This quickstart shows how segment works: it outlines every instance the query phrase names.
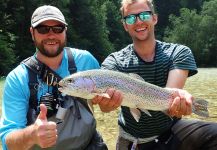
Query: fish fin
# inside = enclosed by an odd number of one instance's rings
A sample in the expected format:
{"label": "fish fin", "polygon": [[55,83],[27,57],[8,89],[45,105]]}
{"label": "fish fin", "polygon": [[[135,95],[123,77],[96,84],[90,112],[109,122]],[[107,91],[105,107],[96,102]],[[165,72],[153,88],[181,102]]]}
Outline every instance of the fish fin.
{"label": "fish fin", "polygon": [[135,108],[130,108],[130,112],[135,120],[136,120],[138,123],[141,116],[141,113],[139,109]]}
{"label": "fish fin", "polygon": [[202,117],[209,117],[208,106],[208,101],[201,99],[197,99],[193,102],[192,111],[192,112]]}
{"label": "fish fin", "polygon": [[94,115],[94,108],[91,100],[89,99],[87,99],[87,104],[89,108],[93,115]]}
{"label": "fish fin", "polygon": [[137,74],[133,73],[129,73],[130,76],[140,80],[145,81],[142,77]]}
{"label": "fish fin", "polygon": [[152,116],[148,110],[139,108],[139,109],[149,116],[152,117]]}
{"label": "fish fin", "polygon": [[95,96],[100,96],[106,98],[110,98],[108,99],[112,98],[106,93],[99,92],[95,91],[92,91],[91,94],[93,94]]}
{"label": "fish fin", "polygon": [[169,116],[168,111],[169,110],[164,110],[160,111],[162,112],[166,115]]}

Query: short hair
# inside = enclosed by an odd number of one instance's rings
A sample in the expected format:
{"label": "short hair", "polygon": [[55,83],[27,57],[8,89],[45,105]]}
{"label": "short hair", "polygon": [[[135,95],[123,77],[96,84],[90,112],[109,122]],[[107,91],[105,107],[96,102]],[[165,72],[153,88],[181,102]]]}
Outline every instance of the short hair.
{"label": "short hair", "polygon": [[147,3],[148,6],[153,14],[155,13],[154,4],[153,5],[153,0],[122,0],[121,5],[120,11],[121,11],[122,16],[124,16],[124,8],[131,4],[132,4],[139,1],[145,1],[143,2]]}

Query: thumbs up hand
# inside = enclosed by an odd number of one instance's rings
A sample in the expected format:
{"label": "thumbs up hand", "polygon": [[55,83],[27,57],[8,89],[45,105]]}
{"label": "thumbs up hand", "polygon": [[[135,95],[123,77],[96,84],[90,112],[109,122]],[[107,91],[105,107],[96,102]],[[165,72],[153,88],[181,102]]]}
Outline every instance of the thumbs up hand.
{"label": "thumbs up hand", "polygon": [[57,136],[57,130],[56,123],[51,121],[47,121],[47,108],[44,104],[40,104],[40,113],[37,118],[33,126],[34,130],[33,129],[34,133],[33,134],[36,142],[41,148],[45,148],[50,147],[56,144]]}

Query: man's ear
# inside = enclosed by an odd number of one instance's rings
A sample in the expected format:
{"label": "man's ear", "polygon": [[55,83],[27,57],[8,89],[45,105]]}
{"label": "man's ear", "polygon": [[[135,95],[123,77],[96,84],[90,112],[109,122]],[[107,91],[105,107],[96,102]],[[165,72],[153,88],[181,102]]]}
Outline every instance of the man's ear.
{"label": "man's ear", "polygon": [[34,32],[32,27],[30,27],[30,31],[31,35],[33,41],[35,41],[34,36]]}
{"label": "man's ear", "polygon": [[154,25],[156,25],[158,21],[158,17],[157,14],[153,14],[153,17]]}
{"label": "man's ear", "polygon": [[124,28],[126,32],[128,32],[128,28],[126,24],[127,23],[122,22]]}

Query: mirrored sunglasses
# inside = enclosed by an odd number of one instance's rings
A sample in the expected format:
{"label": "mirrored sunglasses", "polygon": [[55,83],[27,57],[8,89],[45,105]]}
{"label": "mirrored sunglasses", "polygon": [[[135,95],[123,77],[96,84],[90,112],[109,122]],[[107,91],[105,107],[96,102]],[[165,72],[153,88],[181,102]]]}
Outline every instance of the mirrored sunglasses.
{"label": "mirrored sunglasses", "polygon": [[137,19],[138,16],[141,21],[145,21],[150,20],[152,13],[151,11],[143,11],[145,12],[141,12],[137,14],[131,14],[127,16],[126,15],[123,19],[125,23],[131,25],[135,23]]}
{"label": "mirrored sunglasses", "polygon": [[38,33],[42,34],[46,34],[50,32],[50,29],[52,29],[52,30],[55,34],[59,34],[63,32],[65,28],[65,26],[63,25],[50,26],[44,25],[39,25],[34,28],[38,31]]}

